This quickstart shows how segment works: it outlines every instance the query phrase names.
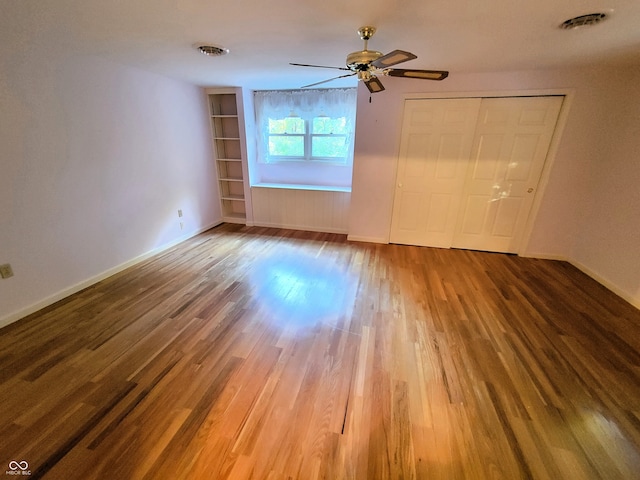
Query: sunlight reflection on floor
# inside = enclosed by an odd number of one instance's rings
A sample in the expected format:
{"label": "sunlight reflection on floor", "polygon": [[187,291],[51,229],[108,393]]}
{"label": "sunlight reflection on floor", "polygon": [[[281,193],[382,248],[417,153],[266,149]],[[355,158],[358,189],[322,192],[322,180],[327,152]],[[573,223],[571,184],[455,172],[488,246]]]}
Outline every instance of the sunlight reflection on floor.
{"label": "sunlight reflection on floor", "polygon": [[353,275],[322,258],[314,257],[293,251],[279,251],[253,264],[250,281],[261,301],[261,307],[268,313],[271,322],[284,327],[311,327],[319,323],[333,325],[344,312],[344,307],[353,304],[358,280]]}

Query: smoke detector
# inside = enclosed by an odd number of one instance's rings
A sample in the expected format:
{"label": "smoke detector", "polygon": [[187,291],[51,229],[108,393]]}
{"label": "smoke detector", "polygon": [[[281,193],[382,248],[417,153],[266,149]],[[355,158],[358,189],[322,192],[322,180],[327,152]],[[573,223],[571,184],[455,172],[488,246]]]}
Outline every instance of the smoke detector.
{"label": "smoke detector", "polygon": [[196,48],[203,54],[209,56],[221,56],[225,55],[229,53],[229,49],[216,45],[197,45]]}
{"label": "smoke detector", "polygon": [[564,21],[559,27],[562,29],[568,30],[577,28],[585,26],[590,26],[595,25],[604,21],[607,17],[607,13],[592,13],[589,14],[578,16]]}

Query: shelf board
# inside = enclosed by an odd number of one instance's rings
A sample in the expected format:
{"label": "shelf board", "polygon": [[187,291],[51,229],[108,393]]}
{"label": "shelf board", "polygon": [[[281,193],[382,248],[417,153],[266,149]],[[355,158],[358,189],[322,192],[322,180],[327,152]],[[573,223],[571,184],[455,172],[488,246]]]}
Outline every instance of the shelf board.
{"label": "shelf board", "polygon": [[241,139],[238,137],[214,137],[214,140],[229,140],[238,141]]}
{"label": "shelf board", "polygon": [[229,177],[222,177],[224,178],[219,178],[220,181],[239,182],[243,182],[243,178],[241,178],[235,177],[237,178]]}
{"label": "shelf board", "polygon": [[222,195],[220,198],[223,200],[235,201],[239,201],[244,202],[245,200],[244,196],[240,195]]}
{"label": "shelf board", "polygon": [[218,158],[217,161],[224,162],[242,162],[242,159],[238,158]]}
{"label": "shelf board", "polygon": [[212,118],[238,118],[238,115],[232,114],[214,114],[213,113]]}
{"label": "shelf board", "polygon": [[245,223],[246,221],[246,215],[241,213],[227,213],[223,215],[223,221],[230,223]]}

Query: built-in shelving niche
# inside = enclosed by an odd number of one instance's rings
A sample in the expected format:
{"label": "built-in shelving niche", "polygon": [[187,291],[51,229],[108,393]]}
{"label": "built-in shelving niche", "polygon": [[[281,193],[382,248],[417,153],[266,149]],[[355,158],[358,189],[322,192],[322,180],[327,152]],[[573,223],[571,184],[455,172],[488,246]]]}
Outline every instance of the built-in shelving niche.
{"label": "built-in shelving niche", "polygon": [[223,221],[237,223],[247,223],[247,205],[250,193],[247,175],[246,142],[244,134],[244,118],[242,110],[242,94],[241,89],[235,88],[207,89],[211,122],[213,142],[215,151],[217,172]]}

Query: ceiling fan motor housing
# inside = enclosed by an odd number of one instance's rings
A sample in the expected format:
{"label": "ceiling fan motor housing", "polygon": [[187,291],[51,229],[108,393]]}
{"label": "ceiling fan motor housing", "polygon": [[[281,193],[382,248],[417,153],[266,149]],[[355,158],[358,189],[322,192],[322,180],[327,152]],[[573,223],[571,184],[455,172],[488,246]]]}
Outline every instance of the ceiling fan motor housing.
{"label": "ceiling fan motor housing", "polygon": [[381,52],[369,50],[364,50],[362,51],[353,52],[348,55],[346,60],[346,64],[349,69],[353,71],[357,71],[368,70],[370,63],[383,55]]}

